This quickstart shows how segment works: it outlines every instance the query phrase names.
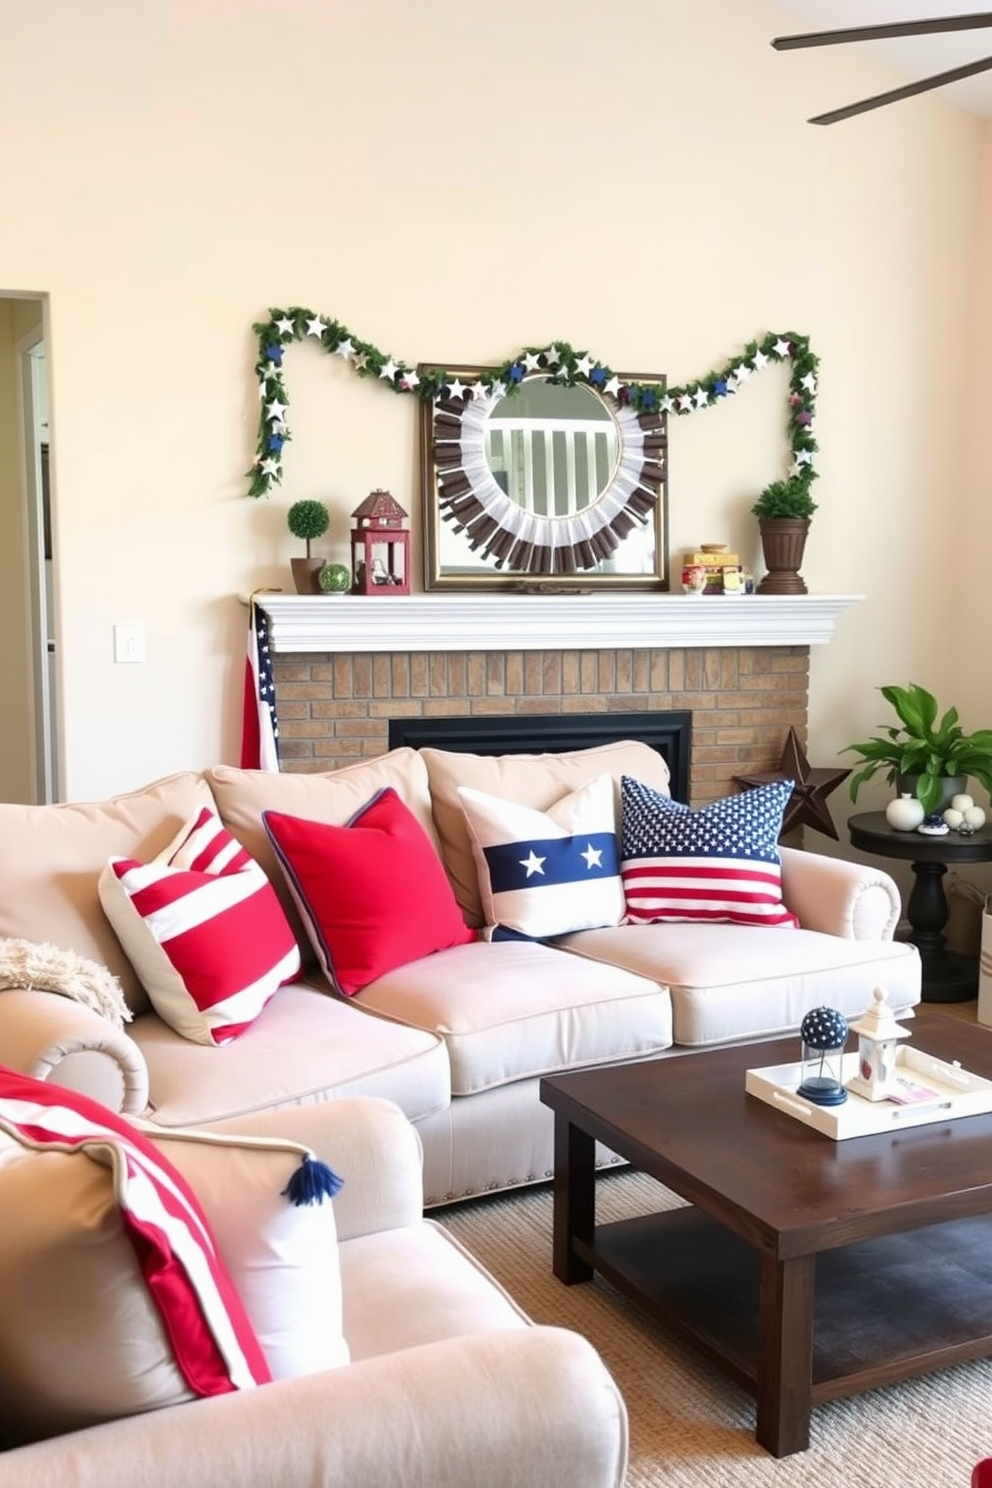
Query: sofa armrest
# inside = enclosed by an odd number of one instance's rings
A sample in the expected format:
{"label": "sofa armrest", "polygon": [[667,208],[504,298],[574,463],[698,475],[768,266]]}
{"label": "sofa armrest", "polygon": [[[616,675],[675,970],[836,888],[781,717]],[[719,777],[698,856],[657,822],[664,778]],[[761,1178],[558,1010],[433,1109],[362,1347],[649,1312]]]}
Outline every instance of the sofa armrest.
{"label": "sofa armrest", "polygon": [[214,1123],[205,1130],[240,1135],[277,1137],[305,1144],[343,1178],[345,1184],[334,1199],[335,1220],[339,1241],[417,1223],[423,1215],[422,1153],[419,1135],[398,1106],[386,1099],[356,1096],[261,1112]]}
{"label": "sofa armrest", "polygon": [[882,869],[784,846],[781,850],[783,900],[805,928],[857,940],[892,940],[901,912],[901,896],[895,880]]}
{"label": "sofa armrest", "polygon": [[154,1483],[157,1488],[215,1488],[222,1483],[247,1488],[365,1488],[416,1482],[438,1488],[580,1488],[619,1488],[624,1478],[628,1451],[626,1410],[619,1392],[592,1346],[577,1334],[551,1327],[522,1327],[450,1339],[373,1358],[332,1371],[148,1413],[7,1452],[2,1459],[3,1488],[34,1488],[46,1482],[64,1488],[130,1488],[137,1483]]}
{"label": "sofa armrest", "polygon": [[6,988],[0,991],[0,1063],[24,1074],[84,1093],[115,1111],[136,1115],[147,1108],[149,1087],[148,1069],[138,1045],[122,1030],[81,1003],[59,994],[32,989]]}

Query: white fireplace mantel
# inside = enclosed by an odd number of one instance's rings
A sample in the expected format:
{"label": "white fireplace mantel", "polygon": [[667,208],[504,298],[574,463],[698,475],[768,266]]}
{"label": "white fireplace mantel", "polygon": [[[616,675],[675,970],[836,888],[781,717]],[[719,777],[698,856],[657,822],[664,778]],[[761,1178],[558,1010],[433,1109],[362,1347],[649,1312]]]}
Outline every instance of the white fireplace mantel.
{"label": "white fireplace mantel", "polygon": [[431,594],[369,596],[341,595],[315,596],[262,592],[255,596],[269,618],[272,649],[279,653],[374,653],[466,651],[657,649],[687,647],[752,647],[825,644],[831,640],[839,616],[863,597],[858,595],[742,596],[693,596],[628,593],[583,595]]}

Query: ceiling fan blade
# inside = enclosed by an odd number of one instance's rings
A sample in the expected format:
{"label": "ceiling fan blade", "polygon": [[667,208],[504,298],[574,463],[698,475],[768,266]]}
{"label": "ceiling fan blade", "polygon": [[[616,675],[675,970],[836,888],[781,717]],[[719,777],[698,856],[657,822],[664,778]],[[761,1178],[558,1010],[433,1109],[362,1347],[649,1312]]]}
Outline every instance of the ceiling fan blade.
{"label": "ceiling fan blade", "polygon": [[871,97],[856,103],[810,118],[807,122],[824,125],[831,124],[900,100],[907,98],[988,70],[992,69],[992,56],[973,62]]}
{"label": "ceiling fan blade", "polygon": [[792,35],[774,38],[770,44],[776,49],[785,50],[838,44],[857,41],[884,40],[992,27],[992,12],[978,12],[963,15]]}

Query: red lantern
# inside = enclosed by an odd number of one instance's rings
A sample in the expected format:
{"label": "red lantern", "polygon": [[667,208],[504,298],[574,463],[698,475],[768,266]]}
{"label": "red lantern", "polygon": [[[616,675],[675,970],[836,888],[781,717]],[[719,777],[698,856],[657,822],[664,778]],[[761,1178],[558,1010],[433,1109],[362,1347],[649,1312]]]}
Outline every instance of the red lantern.
{"label": "red lantern", "polygon": [[354,523],[351,534],[351,547],[353,580],[352,593],[366,595],[410,594],[410,533],[406,526],[407,514],[387,490],[376,489],[352,513]]}

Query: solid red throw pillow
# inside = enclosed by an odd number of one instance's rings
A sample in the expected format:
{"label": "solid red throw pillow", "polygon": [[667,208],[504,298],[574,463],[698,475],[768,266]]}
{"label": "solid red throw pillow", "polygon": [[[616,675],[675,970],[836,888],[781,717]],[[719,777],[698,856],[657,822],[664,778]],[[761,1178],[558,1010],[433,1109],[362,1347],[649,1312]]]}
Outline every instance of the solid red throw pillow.
{"label": "solid red throw pillow", "polygon": [[442,949],[471,942],[476,933],[466,926],[439,858],[424,829],[391,787],[386,787],[343,826],[323,824],[273,811],[264,811],[262,819],[325,974],[339,992],[350,996],[392,969]]}

